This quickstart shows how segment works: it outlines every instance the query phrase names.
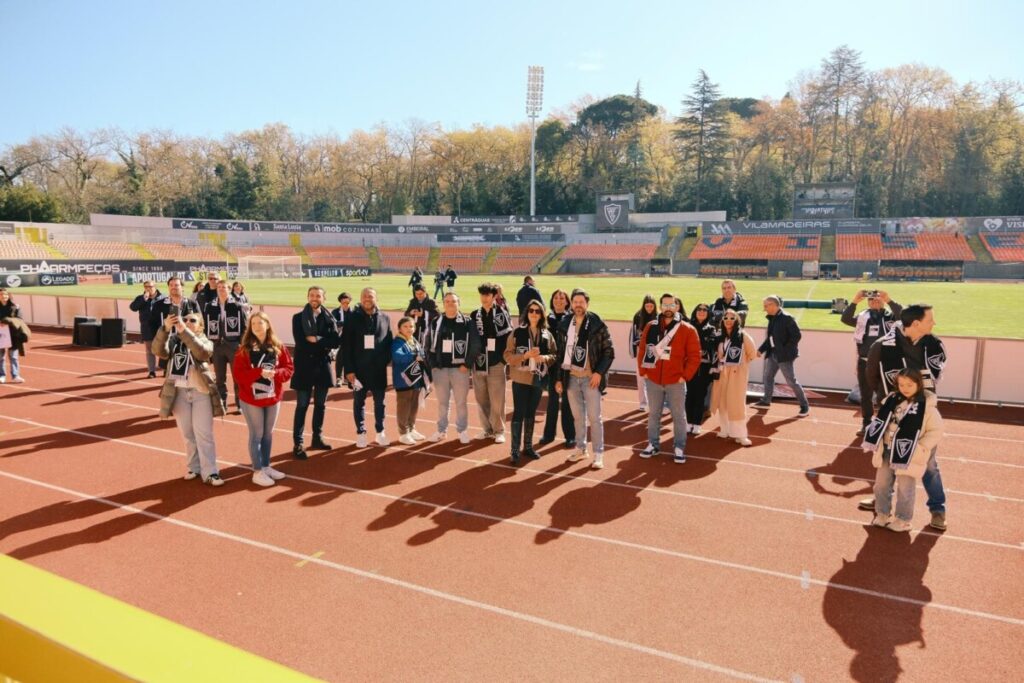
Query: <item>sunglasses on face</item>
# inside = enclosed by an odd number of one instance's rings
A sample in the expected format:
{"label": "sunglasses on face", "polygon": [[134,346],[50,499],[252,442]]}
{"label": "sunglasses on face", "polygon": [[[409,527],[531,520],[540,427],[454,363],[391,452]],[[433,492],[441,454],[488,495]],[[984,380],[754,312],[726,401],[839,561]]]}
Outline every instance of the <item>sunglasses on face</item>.
{"label": "sunglasses on face", "polygon": [[187,317],[182,320],[186,323],[196,324],[199,322],[199,318],[195,317]]}
{"label": "sunglasses on face", "polygon": [[739,318],[732,316],[728,316],[724,317],[724,321],[725,320],[735,321]]}
{"label": "sunglasses on face", "polygon": [[528,314],[536,314],[540,315],[542,312],[541,310],[534,308],[528,309]]}

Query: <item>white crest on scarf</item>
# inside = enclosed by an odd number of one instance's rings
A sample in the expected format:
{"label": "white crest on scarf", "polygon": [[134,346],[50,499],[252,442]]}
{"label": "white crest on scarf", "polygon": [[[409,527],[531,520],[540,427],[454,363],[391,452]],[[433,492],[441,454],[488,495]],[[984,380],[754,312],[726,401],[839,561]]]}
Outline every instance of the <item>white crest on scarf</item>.
{"label": "white crest on scarf", "polygon": [[905,460],[910,454],[913,448],[914,440],[912,439],[897,439],[895,442],[895,448],[897,455],[900,460]]}

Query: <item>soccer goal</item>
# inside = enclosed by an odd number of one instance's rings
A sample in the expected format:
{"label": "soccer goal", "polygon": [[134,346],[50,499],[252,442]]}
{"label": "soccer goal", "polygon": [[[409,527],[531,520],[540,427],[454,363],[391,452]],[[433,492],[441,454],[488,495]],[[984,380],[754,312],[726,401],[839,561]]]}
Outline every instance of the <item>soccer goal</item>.
{"label": "soccer goal", "polygon": [[249,256],[238,258],[238,279],[258,279],[302,277],[301,256]]}

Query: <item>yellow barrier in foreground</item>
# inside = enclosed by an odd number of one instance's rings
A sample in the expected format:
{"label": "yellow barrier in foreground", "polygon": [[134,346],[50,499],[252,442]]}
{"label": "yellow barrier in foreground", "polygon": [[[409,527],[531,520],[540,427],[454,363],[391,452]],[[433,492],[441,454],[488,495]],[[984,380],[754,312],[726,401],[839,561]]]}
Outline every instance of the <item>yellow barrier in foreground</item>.
{"label": "yellow barrier in foreground", "polygon": [[0,554],[0,681],[5,676],[23,682],[64,680],[82,683],[135,680],[187,682],[264,681],[285,682],[315,680],[297,672],[7,556]]}

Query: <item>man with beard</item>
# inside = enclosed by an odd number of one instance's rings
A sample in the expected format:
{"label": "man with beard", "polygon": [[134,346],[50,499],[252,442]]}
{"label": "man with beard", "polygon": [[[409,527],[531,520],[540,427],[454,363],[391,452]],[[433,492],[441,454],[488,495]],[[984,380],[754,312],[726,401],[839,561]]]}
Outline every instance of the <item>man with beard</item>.
{"label": "man with beard", "polygon": [[320,286],[311,286],[307,292],[307,305],[292,318],[292,330],[295,347],[293,363],[294,369],[290,386],[296,393],[296,407],[293,425],[294,457],[304,461],[308,456],[304,448],[304,430],[306,414],[311,400],[314,404],[312,422],[313,434],[311,450],[330,450],[330,446],[323,441],[322,435],[328,389],[334,385],[330,358],[332,350],[338,347],[340,339],[334,318],[324,306],[325,291]]}
{"label": "man with beard", "polygon": [[601,412],[602,395],[605,391],[607,374],[614,360],[614,351],[609,331],[606,325],[597,314],[589,311],[589,296],[585,290],[575,288],[570,297],[573,314],[563,319],[558,331],[558,341],[559,349],[556,363],[560,366],[560,380],[555,384],[558,395],[568,391],[569,401],[576,425],[576,451],[568,458],[569,462],[578,462],[587,458],[587,426],[589,422],[594,454],[593,469],[603,469],[604,433]]}
{"label": "man with beard", "polygon": [[701,362],[701,346],[700,339],[695,329],[681,318],[676,298],[667,292],[661,296],[661,314],[659,318],[648,322],[641,334],[638,353],[638,371],[645,379],[650,408],[648,416],[648,446],[639,453],[642,458],[654,457],[660,450],[660,430],[664,399],[668,399],[673,420],[674,462],[681,464],[686,462],[685,448],[687,437],[687,428],[685,408],[686,382],[696,374]]}

